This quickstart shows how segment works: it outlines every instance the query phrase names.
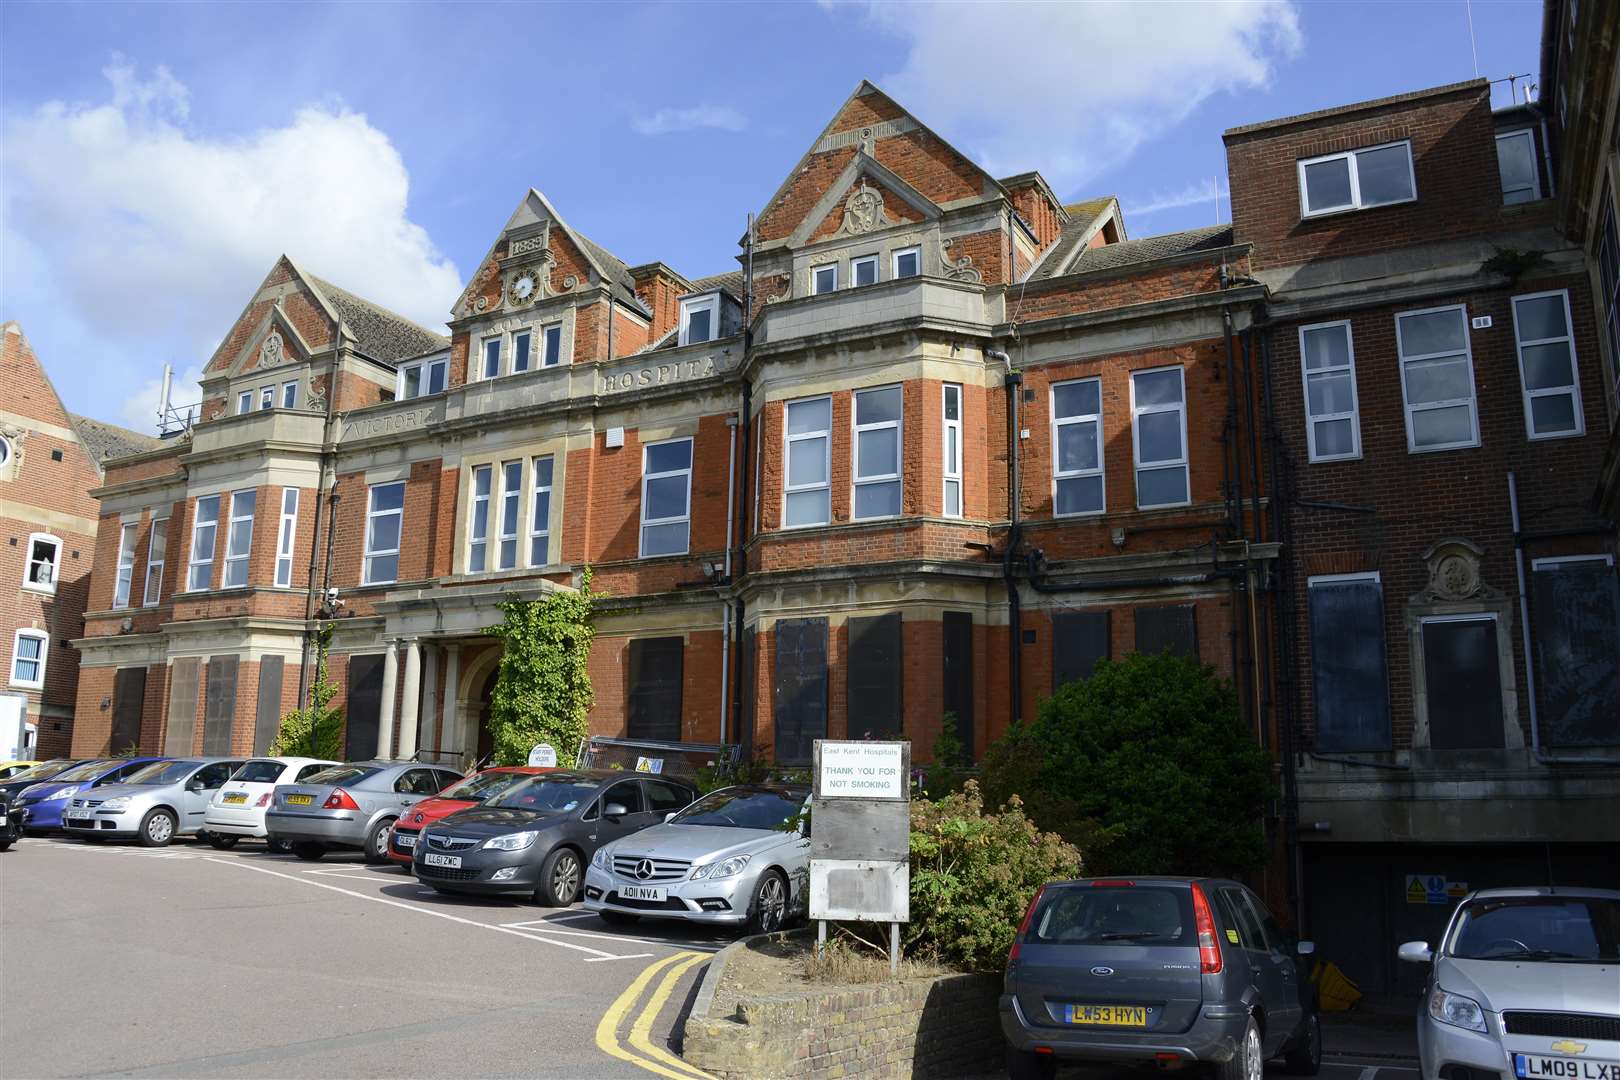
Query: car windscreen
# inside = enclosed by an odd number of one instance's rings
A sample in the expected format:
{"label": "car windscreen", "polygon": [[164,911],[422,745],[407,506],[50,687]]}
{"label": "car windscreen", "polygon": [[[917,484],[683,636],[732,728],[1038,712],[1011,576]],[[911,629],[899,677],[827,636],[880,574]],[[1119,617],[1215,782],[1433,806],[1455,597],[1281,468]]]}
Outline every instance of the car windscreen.
{"label": "car windscreen", "polygon": [[379,767],[347,765],[325,769],[299,780],[300,784],[321,786],[330,785],[355,784],[381,771]]}
{"label": "car windscreen", "polygon": [[1032,919],[1025,940],[1031,943],[1067,945],[1151,945],[1194,946],[1196,942],[1190,889],[1134,885],[1121,887],[1075,886],[1048,890]]}
{"label": "car windscreen", "polygon": [[454,799],[481,802],[499,795],[514,786],[533,777],[527,774],[487,771],[464,778],[438,793],[439,798]]}
{"label": "car windscreen", "polygon": [[121,783],[139,785],[161,785],[179,782],[204,763],[193,760],[156,762],[141,769],[125,778]]}
{"label": "car windscreen", "polygon": [[741,789],[723,789],[709,793],[671,819],[674,824],[698,825],[766,830],[789,830],[800,817],[804,801],[802,797],[784,792]]}
{"label": "car windscreen", "polygon": [[70,761],[63,762],[47,762],[34,766],[7,779],[5,783],[38,782],[56,778],[63,772],[75,767],[74,763]]}
{"label": "car windscreen", "polygon": [[236,781],[263,783],[274,783],[278,780],[287,767],[284,763],[272,760],[251,760],[238,769],[229,779]]}
{"label": "car windscreen", "polygon": [[1477,899],[1466,905],[1458,917],[1449,954],[1460,959],[1520,961],[1525,960],[1564,962],[1614,962],[1620,959],[1620,900],[1596,897],[1539,896]]}
{"label": "car windscreen", "polygon": [[96,779],[118,763],[111,760],[96,760],[79,765],[55,775],[52,779],[58,782],[86,781]]}
{"label": "car windscreen", "polygon": [[594,799],[602,785],[600,781],[581,777],[540,777],[527,778],[486,801],[484,805],[553,814],[570,812]]}

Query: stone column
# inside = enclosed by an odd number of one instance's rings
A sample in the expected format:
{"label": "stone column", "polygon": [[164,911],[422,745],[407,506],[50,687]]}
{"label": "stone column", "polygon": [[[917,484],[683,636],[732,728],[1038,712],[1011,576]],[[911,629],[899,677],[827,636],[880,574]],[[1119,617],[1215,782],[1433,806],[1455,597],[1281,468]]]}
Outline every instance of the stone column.
{"label": "stone column", "polygon": [[405,641],[405,656],[404,681],[401,710],[398,758],[411,759],[417,753],[421,680],[421,650],[419,642],[415,637]]}
{"label": "stone column", "polygon": [[445,646],[445,661],[446,667],[440,742],[441,751],[458,754],[455,761],[464,769],[470,764],[459,758],[460,741],[460,722],[458,706],[459,686],[459,665],[461,645],[452,641]]}
{"label": "stone column", "polygon": [[392,758],[395,717],[395,705],[398,659],[398,642],[390,639],[386,644],[385,663],[382,682],[378,729],[377,758],[385,760]]}
{"label": "stone column", "polygon": [[[436,645],[429,644],[424,647],[424,672],[422,702],[422,720],[421,727],[424,742],[431,739],[435,740],[433,744],[442,751],[442,732],[436,731],[436,720],[438,715],[436,694],[439,650]],[[434,760],[438,760],[439,756],[436,752]]]}

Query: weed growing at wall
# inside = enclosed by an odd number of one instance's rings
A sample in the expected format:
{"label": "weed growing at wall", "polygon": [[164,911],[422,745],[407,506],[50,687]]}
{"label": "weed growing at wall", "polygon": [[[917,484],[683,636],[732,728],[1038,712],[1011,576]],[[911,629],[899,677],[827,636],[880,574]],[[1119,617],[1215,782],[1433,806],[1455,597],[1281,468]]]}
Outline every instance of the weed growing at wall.
{"label": "weed growing at wall", "polygon": [[532,746],[546,742],[556,749],[558,762],[571,765],[589,732],[588,715],[594,696],[587,663],[594,635],[592,607],[591,574],[587,567],[577,591],[551,593],[537,600],[508,599],[498,604],[504,619],[491,630],[505,644],[489,709],[488,725],[494,739],[494,762],[503,765],[525,765]]}
{"label": "weed growing at wall", "polygon": [[328,649],[334,626],[328,624],[318,628],[315,634],[315,673],[310,707],[297,709],[285,715],[280,721],[277,735],[269,750],[270,755],[310,757],[329,760],[342,760],[343,709],[330,705],[337,694],[337,687],[329,678]]}

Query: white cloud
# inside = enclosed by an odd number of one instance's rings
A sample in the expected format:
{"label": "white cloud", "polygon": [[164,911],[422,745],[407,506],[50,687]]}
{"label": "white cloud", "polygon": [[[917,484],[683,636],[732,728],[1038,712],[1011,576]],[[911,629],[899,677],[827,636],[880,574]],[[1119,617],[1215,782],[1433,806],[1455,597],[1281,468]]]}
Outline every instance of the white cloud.
{"label": "white cloud", "polygon": [[1150,195],[1141,203],[1132,202],[1122,206],[1128,216],[1143,216],[1167,210],[1199,205],[1211,206],[1212,216],[1218,199],[1223,202],[1229,199],[1229,191],[1224,178],[1209,177],[1202,180],[1186,184],[1180,190],[1172,192],[1161,192]]}
{"label": "white cloud", "polygon": [[867,0],[865,11],[877,25],[910,43],[904,67],[879,81],[884,90],[999,176],[1037,168],[1063,193],[1130,155],[1141,143],[1175,124],[1213,94],[1266,86],[1277,61],[1295,56],[1301,47],[1298,13],[1291,0],[1139,3],[1126,0],[1021,5],[922,0],[905,4]]}
{"label": "white cloud", "polygon": [[[146,78],[120,55],[105,70],[111,98],[98,103],[49,102],[28,113],[6,115],[0,161],[7,181],[0,209],[0,284],[10,316],[21,320],[33,339],[49,343],[40,353],[77,409],[99,406],[147,429],[156,397],[154,387],[165,359],[181,370],[203,363],[279,255],[285,252],[305,268],[432,328],[440,329],[461,287],[460,273],[408,214],[409,175],[396,148],[365,116],[338,106],[305,106],[282,125],[228,139],[188,129],[187,88],[162,66]],[[63,370],[93,376],[95,385],[70,392]],[[195,386],[178,383],[176,400],[195,397]]]}
{"label": "white cloud", "polygon": [[685,108],[662,108],[651,114],[632,117],[633,129],[643,135],[657,135],[682,132],[703,128],[710,128],[733,132],[743,131],[747,126],[747,118],[734,107],[703,104]]}

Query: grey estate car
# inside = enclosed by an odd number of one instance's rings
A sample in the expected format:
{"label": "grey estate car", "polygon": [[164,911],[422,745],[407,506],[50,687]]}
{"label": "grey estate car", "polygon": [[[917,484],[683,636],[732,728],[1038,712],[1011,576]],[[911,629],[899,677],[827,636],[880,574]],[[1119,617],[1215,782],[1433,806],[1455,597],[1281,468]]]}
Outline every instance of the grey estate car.
{"label": "grey estate car", "polygon": [[76,795],[63,810],[63,826],[66,833],[97,841],[109,838],[135,838],[145,846],[167,846],[175,837],[204,831],[204,815],[213,796],[246,759],[207,757],[156,761],[125,778],[122,782],[87,790]]}
{"label": "grey estate car", "polygon": [[377,760],[335,766],[296,783],[276,787],[264,820],[269,840],[286,845],[300,858],[317,861],[330,849],[360,849],[368,863],[386,863],[388,835],[394,821],[419,800],[432,796],[462,776],[448,767],[421,763]]}
{"label": "grey estate car", "polygon": [[1309,942],[1295,942],[1276,924],[1257,896],[1238,882],[1200,878],[1137,878],[1129,880],[1087,879],[1047,884],[1033,899],[1009,956],[999,1011],[1008,1045],[1008,1071],[1015,1080],[1052,1076],[1059,1061],[1175,1068],[1207,1064],[1221,1080],[1261,1080],[1265,1059],[1282,1055],[1290,1072],[1313,1076],[1320,1067],[1322,1046],[1314,992],[1299,958],[1314,951]]}

